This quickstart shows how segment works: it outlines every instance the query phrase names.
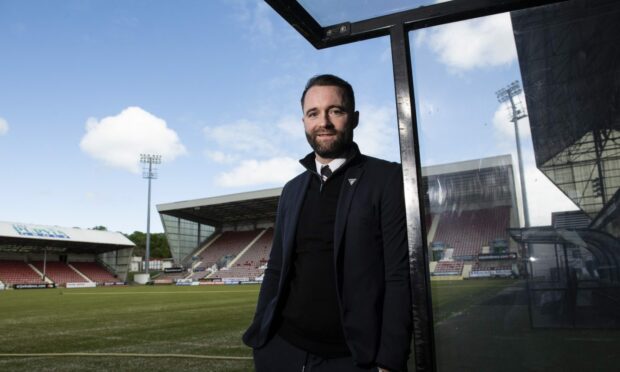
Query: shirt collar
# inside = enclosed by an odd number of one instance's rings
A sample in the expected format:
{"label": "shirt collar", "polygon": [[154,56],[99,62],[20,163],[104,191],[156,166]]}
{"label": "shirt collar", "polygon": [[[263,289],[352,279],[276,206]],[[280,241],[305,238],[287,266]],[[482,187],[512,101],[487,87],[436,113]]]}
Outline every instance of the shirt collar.
{"label": "shirt collar", "polygon": [[[300,164],[306,169],[316,174],[320,174],[320,166],[317,173],[316,158],[316,153],[312,152],[307,154],[304,158],[300,160]],[[347,166],[348,163],[352,163],[361,159],[361,154],[358,147],[354,141],[350,148],[347,152],[346,157],[346,161],[340,166]]]}
{"label": "shirt collar", "polygon": [[328,163],[324,164],[320,163],[315,157],[315,161],[316,169],[318,174],[321,174],[321,168],[325,165],[329,165],[329,167],[333,174],[333,172],[334,172],[341,166],[345,163],[347,159],[345,158],[338,158],[334,159]]}

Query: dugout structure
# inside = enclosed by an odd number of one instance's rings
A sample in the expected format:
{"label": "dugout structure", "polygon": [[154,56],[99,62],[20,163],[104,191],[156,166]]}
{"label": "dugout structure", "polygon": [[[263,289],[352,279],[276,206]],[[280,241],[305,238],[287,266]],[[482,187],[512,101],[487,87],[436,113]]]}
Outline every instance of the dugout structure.
{"label": "dugout structure", "polygon": [[530,317],[533,327],[550,327],[619,328],[620,324],[620,115],[620,24],[620,2],[607,0],[591,1],[578,0],[544,7],[513,12],[512,19],[525,96],[528,108],[537,167],[578,206],[587,219],[585,225],[576,221],[544,228],[518,229],[511,231],[511,236],[520,243],[527,253]]}
{"label": "dugout structure", "polygon": [[[593,220],[588,228],[616,240],[619,235],[617,168],[619,74],[618,51],[619,2],[614,0],[570,0],[557,2],[553,0],[474,0],[378,2],[362,7],[355,1],[343,1],[336,5],[327,2],[266,0],[285,20],[317,49],[327,48],[387,36],[391,46],[396,105],[405,191],[412,282],[413,348],[415,357],[409,368],[419,371],[451,370],[512,371],[551,369],[610,370],[617,366],[617,336],[601,331],[534,332],[522,323],[525,300],[533,294],[522,287],[520,280],[490,299],[475,295],[481,303],[474,312],[464,311],[450,321],[439,324],[433,322],[437,307],[431,299],[426,236],[427,231],[421,163],[418,113],[415,109],[419,92],[414,89],[416,66],[412,62],[412,34],[425,28],[511,11],[513,28],[532,130],[537,166]],[[554,234],[547,234],[544,229],[532,228],[511,234],[522,246],[527,261],[531,263],[528,239],[540,238],[555,241]],[[471,36],[463,35],[462,45],[479,42]],[[589,313],[595,319],[599,307]],[[607,242],[605,246],[614,249],[614,244]]]}
{"label": "dugout structure", "polygon": [[118,232],[85,229],[11,222],[0,222],[0,259],[14,261],[41,261],[46,262],[57,261],[66,263],[77,262],[95,262],[117,277],[121,281],[125,282],[129,271],[131,257],[135,244],[122,234]]}

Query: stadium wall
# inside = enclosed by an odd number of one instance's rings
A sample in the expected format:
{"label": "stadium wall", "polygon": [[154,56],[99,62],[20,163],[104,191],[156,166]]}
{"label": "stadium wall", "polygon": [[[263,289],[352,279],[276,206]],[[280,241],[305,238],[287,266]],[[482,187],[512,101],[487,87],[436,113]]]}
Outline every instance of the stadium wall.
{"label": "stadium wall", "polygon": [[110,271],[114,274],[122,281],[126,281],[128,273],[130,269],[131,258],[133,254],[133,247],[102,253],[97,256],[96,261],[106,267]]}

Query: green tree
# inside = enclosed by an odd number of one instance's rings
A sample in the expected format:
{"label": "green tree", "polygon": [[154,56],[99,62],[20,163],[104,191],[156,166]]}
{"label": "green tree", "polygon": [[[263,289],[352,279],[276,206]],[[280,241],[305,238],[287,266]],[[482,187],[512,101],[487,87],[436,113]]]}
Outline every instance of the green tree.
{"label": "green tree", "polygon": [[[150,240],[150,258],[170,258],[171,255],[167,240],[164,233],[151,233]],[[146,234],[139,231],[135,231],[131,234],[126,236],[137,246],[134,249],[134,255],[144,257],[146,253]]]}
{"label": "green tree", "polygon": [[108,231],[107,227],[100,225],[98,225],[91,228],[91,230]]}

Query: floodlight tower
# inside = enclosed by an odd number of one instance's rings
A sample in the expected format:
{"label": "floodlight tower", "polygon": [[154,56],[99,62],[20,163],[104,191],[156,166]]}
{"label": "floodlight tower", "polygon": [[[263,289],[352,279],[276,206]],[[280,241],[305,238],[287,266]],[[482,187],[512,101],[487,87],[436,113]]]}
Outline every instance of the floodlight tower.
{"label": "floodlight tower", "polygon": [[145,272],[148,276],[149,272],[150,248],[150,216],[151,194],[151,180],[157,178],[157,169],[152,165],[161,163],[161,155],[151,154],[140,154],[140,162],[144,164],[143,171],[143,178],[148,179],[148,193],[147,216],[146,248],[145,267]]}
{"label": "floodlight tower", "polygon": [[522,90],[518,81],[514,81],[504,88],[503,88],[496,92],[497,99],[501,103],[510,102],[512,115],[511,120],[514,125],[517,151],[521,190],[522,196],[524,219],[525,228],[530,226],[527,196],[525,185],[523,161],[522,158],[518,125],[518,120],[526,117],[527,116],[522,109],[518,108],[514,98],[522,92]]}

